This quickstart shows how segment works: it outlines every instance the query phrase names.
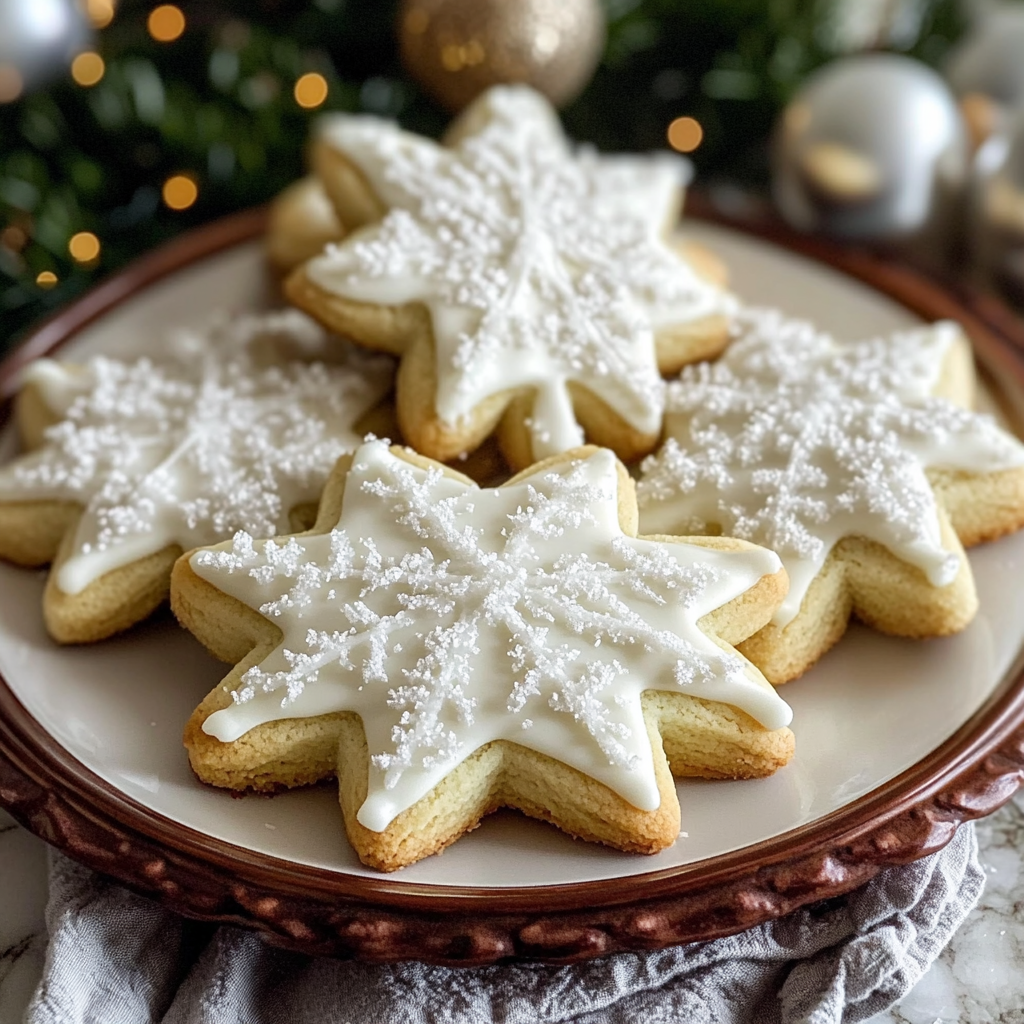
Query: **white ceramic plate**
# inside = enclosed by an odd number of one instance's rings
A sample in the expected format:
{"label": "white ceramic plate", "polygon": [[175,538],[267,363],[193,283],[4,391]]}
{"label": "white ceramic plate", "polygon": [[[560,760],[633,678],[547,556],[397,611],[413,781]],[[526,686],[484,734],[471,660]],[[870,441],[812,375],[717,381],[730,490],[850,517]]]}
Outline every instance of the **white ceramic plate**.
{"label": "white ceramic plate", "polygon": [[[420,884],[503,888],[562,884],[635,875],[681,866],[772,838],[840,809],[916,763],[955,732],[997,687],[1024,645],[1024,612],[1019,581],[1024,577],[1024,533],[971,552],[982,610],[968,630],[954,638],[917,642],[885,637],[857,625],[811,672],[782,690],[793,711],[798,753],[791,764],[766,781],[677,783],[685,830],[673,848],[649,859],[571,840],[554,828],[503,811],[445,852],[402,871],[401,880]],[[240,847],[306,865],[367,877],[380,877],[359,863],[346,842],[334,791],[328,786],[268,798],[252,796],[240,800],[201,785],[192,776],[179,735],[192,709],[226,671],[165,614],[119,638],[91,647],[60,649],[46,638],[39,614],[44,575],[0,565],[0,674],[34,718],[76,759],[125,794],[167,819]],[[715,249],[728,262],[735,290],[748,302],[778,306],[851,339],[912,325],[917,321],[903,306],[822,265],[722,228],[696,225],[689,234]],[[257,243],[236,246],[148,287],[84,329],[61,352],[61,357],[144,351],[171,327],[201,324],[217,308],[251,309],[267,303],[269,292]],[[1,438],[3,458],[15,450],[10,430]]]}

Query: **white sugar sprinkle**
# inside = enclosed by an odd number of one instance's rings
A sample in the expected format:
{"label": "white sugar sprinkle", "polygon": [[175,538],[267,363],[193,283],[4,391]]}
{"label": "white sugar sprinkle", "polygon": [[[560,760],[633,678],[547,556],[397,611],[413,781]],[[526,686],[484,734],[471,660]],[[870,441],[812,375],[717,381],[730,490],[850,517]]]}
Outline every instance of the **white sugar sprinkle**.
{"label": "white sugar sprinkle", "polygon": [[[377,690],[393,717],[392,750],[372,752],[372,762],[392,788],[406,771],[452,762],[479,713],[473,687],[480,668],[475,662],[485,636],[507,637],[506,712],[514,721],[527,707],[550,710],[556,719],[572,719],[595,741],[607,763],[628,771],[638,767],[637,740],[620,711],[632,702],[616,692],[617,681],[636,672],[618,659],[632,648],[644,651],[650,673],[656,665],[674,666],[666,677],[682,689],[713,680],[746,679],[743,659],[710,643],[695,645],[695,627],[680,618],[677,632],[651,626],[643,610],[664,605],[666,588],[682,609],[696,606],[719,576],[708,564],[682,564],[662,544],[656,551],[630,538],[615,537],[598,560],[577,551],[541,557],[539,544],[597,526],[594,508],[615,501],[614,472],[600,486],[591,481],[585,461],[525,484],[528,500],[510,516],[497,554],[489,544],[497,534],[495,512],[477,526],[467,523],[467,507],[485,511],[484,492],[473,492],[473,501],[438,494],[443,478],[387,455],[360,488],[382,506],[376,520],[395,523],[421,541],[399,556],[383,556],[374,541],[336,528],[329,536],[329,558],[311,559],[300,542],[254,544],[246,534],[237,535],[230,551],[200,552],[192,559],[198,572],[231,592],[230,575],[256,578],[268,599],[259,609],[264,615],[300,623],[308,607],[329,606],[334,629],[292,628],[283,670],[249,668],[233,698],[245,704],[261,693],[280,693],[282,707],[296,700],[329,665],[343,667],[361,686]],[[609,651],[596,661],[586,653],[607,646]],[[532,729],[534,718],[521,717],[519,728]]]}
{"label": "white sugar sprinkle", "polygon": [[562,450],[577,442],[566,381],[581,381],[640,429],[656,429],[663,404],[663,385],[655,359],[654,328],[666,322],[682,323],[725,309],[732,300],[701,278],[659,235],[675,211],[682,174],[672,157],[609,158],[569,147],[549,106],[531,90],[515,87],[491,90],[481,104],[486,113],[452,151],[402,133],[388,124],[343,117],[329,137],[379,183],[392,208],[378,226],[332,248],[309,268],[315,279],[357,298],[368,288],[378,295],[382,283],[417,281],[429,306],[457,310],[459,327],[449,339],[440,323],[434,323],[440,371],[437,409],[451,423],[489,394],[510,386],[508,374],[537,373],[536,385],[553,393],[551,400],[538,399],[526,424],[538,449]]}
{"label": "white sugar sprinkle", "polygon": [[[949,323],[855,344],[840,344],[806,323],[787,319],[777,312],[749,310],[737,319],[737,338],[720,361],[689,366],[668,388],[668,438],[661,450],[643,463],[638,489],[642,530],[690,533],[721,532],[770,547],[781,555],[793,579],[797,562],[820,565],[837,539],[847,532],[882,539],[895,552],[925,570],[936,586],[950,581],[960,562],[939,543],[935,496],[921,467],[940,466],[980,472],[1024,463],[1024,448],[990,420],[930,395],[959,328]],[[800,593],[795,585],[786,601],[799,607]]]}
{"label": "white sugar sprinkle", "polygon": [[178,333],[159,360],[144,358],[126,362],[97,355],[80,368],[42,361],[27,376],[61,419],[46,431],[44,445],[0,471],[0,492],[7,500],[31,496],[75,501],[87,507],[78,534],[78,556],[93,558],[120,546],[139,558],[140,540],[149,536],[153,551],[173,541],[186,548],[227,538],[240,529],[260,537],[286,531],[293,503],[315,500],[337,457],[359,445],[353,422],[387,387],[390,361],[339,347],[344,356],[333,363],[305,362],[290,358],[293,353],[327,355],[325,332],[299,313],[278,313],[221,320],[202,333]]}

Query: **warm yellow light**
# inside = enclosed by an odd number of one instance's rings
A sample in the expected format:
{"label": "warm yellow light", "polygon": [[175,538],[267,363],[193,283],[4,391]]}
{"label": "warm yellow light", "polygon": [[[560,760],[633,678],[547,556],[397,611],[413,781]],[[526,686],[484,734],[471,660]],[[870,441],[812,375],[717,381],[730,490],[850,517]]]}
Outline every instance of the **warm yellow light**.
{"label": "warm yellow light", "polygon": [[78,263],[90,263],[99,256],[101,249],[100,242],[96,235],[90,232],[79,232],[70,239],[68,247],[71,255]]}
{"label": "warm yellow light", "polygon": [[869,156],[841,143],[817,142],[803,147],[797,162],[804,175],[815,187],[835,200],[857,201],[869,199],[877,195],[884,184],[883,172],[878,163]]}
{"label": "warm yellow light", "polygon": [[446,71],[456,72],[462,69],[465,63],[464,56],[464,48],[458,44],[454,43],[450,43],[442,47],[441,54],[441,63]]}
{"label": "warm yellow light", "polygon": [[473,38],[463,48],[463,59],[467,66],[474,66],[483,63],[486,58],[486,51],[481,43],[477,39]]}
{"label": "warm yellow light", "polygon": [[183,34],[186,26],[186,20],[184,14],[176,5],[166,4],[157,7],[150,13],[147,24],[148,31],[155,40],[162,42],[170,42],[175,40]]}
{"label": "warm yellow light", "polygon": [[686,116],[677,118],[670,123],[667,132],[668,141],[671,147],[679,152],[686,153],[692,152],[700,145],[703,138],[703,130],[698,121],[691,117]]}
{"label": "warm yellow light", "polygon": [[36,278],[36,284],[41,288],[48,290],[54,287],[59,282],[56,274],[51,271],[41,271]]}
{"label": "warm yellow light", "polygon": [[198,188],[195,181],[191,177],[184,175],[174,175],[165,181],[162,192],[164,203],[173,210],[184,210],[190,207],[195,203],[198,196]]}
{"label": "warm yellow light", "polygon": [[425,33],[429,25],[430,17],[429,13],[425,10],[418,7],[413,7],[406,15],[404,25],[406,31],[413,35],[421,35]]}
{"label": "warm yellow light", "polygon": [[79,54],[73,61],[71,67],[72,76],[77,84],[86,87],[94,86],[102,79],[105,73],[105,63],[98,53],[90,51]]}
{"label": "warm yellow light", "polygon": [[326,100],[328,93],[328,85],[326,79],[318,73],[308,73],[301,76],[296,82],[294,88],[294,96],[298,105],[306,109],[312,109],[318,107]]}
{"label": "warm yellow light", "polygon": [[10,64],[0,64],[0,103],[8,103],[18,99],[22,92],[23,86],[23,79],[19,71]]}
{"label": "warm yellow light", "polygon": [[95,28],[100,29],[107,27],[114,18],[114,0],[86,0],[85,6],[89,19]]}

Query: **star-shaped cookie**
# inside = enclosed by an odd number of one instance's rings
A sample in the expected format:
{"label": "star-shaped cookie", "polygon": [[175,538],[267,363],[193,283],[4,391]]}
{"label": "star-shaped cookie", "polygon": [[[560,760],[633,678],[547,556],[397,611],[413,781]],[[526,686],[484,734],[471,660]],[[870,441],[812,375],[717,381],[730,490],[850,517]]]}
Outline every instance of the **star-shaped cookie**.
{"label": "star-shaped cookie", "polygon": [[296,271],[285,284],[290,299],[329,327],[363,345],[401,355],[396,400],[402,434],[416,450],[444,462],[474,448],[496,429],[505,454],[515,468],[583,443],[584,434],[630,461],[652,450],[662,427],[663,373],[722,350],[732,298],[698,274],[685,256],[664,237],[677,220],[689,165],[670,155],[602,157],[570,146],[548,101],[524,85],[489,90],[462,115],[444,147],[377,118],[339,115],[323,124],[315,148],[317,173],[350,234]]}
{"label": "star-shaped cookie", "polygon": [[311,175],[294,182],[276,197],[269,208],[265,242],[268,260],[275,271],[284,274],[319,254],[327,244],[340,240],[345,232],[319,179]]}
{"label": "star-shaped cookie", "polygon": [[642,530],[725,533],[770,547],[780,555],[791,580],[790,592],[768,625],[739,648],[776,684],[797,677],[841,637],[852,614],[884,632],[911,637],[941,636],[963,629],[977,612],[977,596],[963,546],[992,539],[1024,526],[1024,446],[989,418],[970,412],[974,381],[970,348],[957,324],[944,323],[863,343],[841,344],[805,323],[768,311],[748,311],[737,317],[738,338],[717,363],[688,367],[669,388],[665,446],[644,462],[638,492]]}
{"label": "star-shaped cookie", "polygon": [[274,791],[337,774],[348,837],[365,864],[392,871],[442,849],[499,806],[515,807],[578,836],[647,854],[671,844],[679,832],[679,809],[671,774],[737,778],[768,775],[791,758],[790,709],[732,646],[767,622],[785,591],[785,576],[774,553],[734,539],[637,538],[634,485],[608,449],[582,448],[537,464],[499,488],[483,489],[436,462],[374,440],[340,462],[325,491],[316,525],[309,533],[260,541],[240,532],[233,541],[185,555],[174,567],[171,608],[213,654],[237,666],[196,710],[184,733],[192,765],[201,780],[231,789]]}
{"label": "star-shaped cookie", "polygon": [[[95,357],[80,365],[41,360],[28,367],[17,414],[28,452],[0,470],[0,557],[28,567],[53,563],[42,603],[48,632],[61,643],[101,640],[147,617],[168,596],[170,570],[182,550],[228,538],[241,528],[265,535],[312,523],[322,487],[338,457],[361,443],[355,426],[390,389],[391,361],[339,345],[329,353],[323,329],[296,311],[226,319],[202,333],[179,332],[156,360]],[[309,361],[310,355],[329,355],[333,362]]]}

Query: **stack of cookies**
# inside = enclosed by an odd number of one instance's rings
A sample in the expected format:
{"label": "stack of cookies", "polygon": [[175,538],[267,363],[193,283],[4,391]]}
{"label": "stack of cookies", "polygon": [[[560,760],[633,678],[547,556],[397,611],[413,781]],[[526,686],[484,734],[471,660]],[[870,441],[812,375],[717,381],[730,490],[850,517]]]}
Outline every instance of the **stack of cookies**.
{"label": "stack of cookies", "polygon": [[282,194],[271,215],[267,247],[292,310],[227,318],[135,361],[37,362],[26,376],[17,412],[27,452],[0,471],[0,556],[27,566],[51,564],[42,613],[56,642],[96,642],[140,621],[168,598],[179,622],[233,669],[185,725],[185,747],[198,779],[229,790],[273,792],[337,776],[347,834],[364,864],[391,871],[443,849],[499,807],[514,807],[579,837],[649,854],[673,844],[681,824],[673,776],[737,779],[768,776],[794,757],[791,711],[772,686],[797,678],[841,637],[851,616],[901,637],[941,636],[965,628],[978,604],[964,548],[1024,526],[1024,445],[971,407],[974,387],[969,343],[950,322],[849,345],[774,311],[744,309],[715,258],[674,238],[689,170],[672,156],[604,156],[568,143],[548,102],[525,86],[485,93],[452,126],[443,146],[370,116],[325,117],[312,144],[314,175]]}

